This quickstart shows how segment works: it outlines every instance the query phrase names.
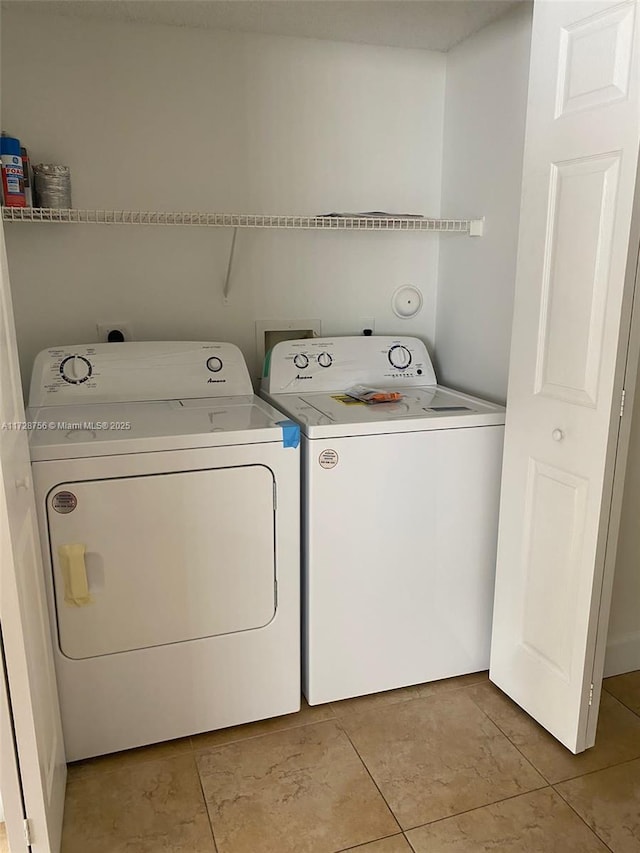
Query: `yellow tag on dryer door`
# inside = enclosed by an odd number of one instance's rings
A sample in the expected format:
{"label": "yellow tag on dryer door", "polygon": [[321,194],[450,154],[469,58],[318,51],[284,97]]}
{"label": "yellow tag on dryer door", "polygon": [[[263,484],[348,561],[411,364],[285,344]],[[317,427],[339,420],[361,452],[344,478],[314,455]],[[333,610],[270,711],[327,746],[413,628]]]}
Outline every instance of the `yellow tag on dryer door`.
{"label": "yellow tag on dryer door", "polygon": [[80,607],[92,603],[92,599],[89,592],[85,561],[85,545],[80,543],[73,543],[60,545],[57,550],[63,577],[65,594],[64,599],[68,605]]}

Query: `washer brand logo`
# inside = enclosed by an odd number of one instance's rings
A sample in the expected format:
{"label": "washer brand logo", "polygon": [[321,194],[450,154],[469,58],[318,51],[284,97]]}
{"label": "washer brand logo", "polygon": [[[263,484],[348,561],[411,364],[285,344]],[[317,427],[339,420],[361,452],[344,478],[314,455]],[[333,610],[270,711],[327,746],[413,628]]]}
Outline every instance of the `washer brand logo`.
{"label": "washer brand logo", "polygon": [[209,383],[225,383],[226,381],[226,379],[216,379],[210,378],[206,381]]}
{"label": "washer brand logo", "polygon": [[296,379],[303,380],[312,379],[312,376],[310,375],[300,375],[299,373],[296,377]]}

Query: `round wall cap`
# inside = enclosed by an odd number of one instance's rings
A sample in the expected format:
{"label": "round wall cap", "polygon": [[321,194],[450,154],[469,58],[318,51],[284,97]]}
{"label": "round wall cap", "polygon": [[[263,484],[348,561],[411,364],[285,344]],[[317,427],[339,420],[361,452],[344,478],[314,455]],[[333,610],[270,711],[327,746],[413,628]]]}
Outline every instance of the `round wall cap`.
{"label": "round wall cap", "polygon": [[417,288],[410,285],[398,288],[394,293],[392,299],[392,310],[399,318],[408,319],[417,315],[421,309],[423,304],[423,297],[421,291]]}

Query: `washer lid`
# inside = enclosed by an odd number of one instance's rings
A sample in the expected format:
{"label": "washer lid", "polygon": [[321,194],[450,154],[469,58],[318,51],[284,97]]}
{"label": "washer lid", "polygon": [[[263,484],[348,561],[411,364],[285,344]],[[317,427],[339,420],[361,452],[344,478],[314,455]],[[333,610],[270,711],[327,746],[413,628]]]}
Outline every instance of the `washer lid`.
{"label": "washer lid", "polygon": [[[429,386],[421,388],[402,388],[403,397],[398,403],[368,404],[353,400],[342,392],[311,394],[301,396],[289,394],[275,395],[269,399],[279,408],[300,424],[302,432],[309,438],[335,437],[441,429],[504,424],[505,408],[441,386]],[[396,385],[389,390],[399,390]]]}
{"label": "washer lid", "polygon": [[254,395],[136,403],[110,403],[80,406],[43,407],[27,411],[32,461],[90,457],[143,452],[267,442],[284,442],[284,429],[278,424],[284,420],[282,414]]}

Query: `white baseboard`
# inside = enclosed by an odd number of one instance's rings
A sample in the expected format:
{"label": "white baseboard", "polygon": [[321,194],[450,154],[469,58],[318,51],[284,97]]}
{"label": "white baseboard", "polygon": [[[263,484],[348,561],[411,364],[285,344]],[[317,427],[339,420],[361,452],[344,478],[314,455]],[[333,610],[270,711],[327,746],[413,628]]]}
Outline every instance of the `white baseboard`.
{"label": "white baseboard", "polygon": [[608,641],[605,659],[604,676],[609,677],[640,669],[640,631],[614,637],[610,637]]}

